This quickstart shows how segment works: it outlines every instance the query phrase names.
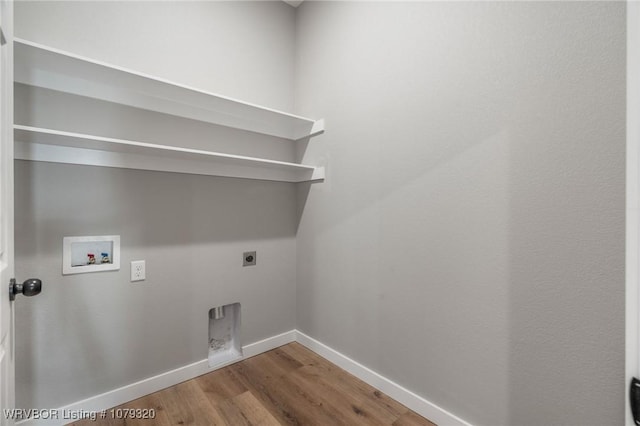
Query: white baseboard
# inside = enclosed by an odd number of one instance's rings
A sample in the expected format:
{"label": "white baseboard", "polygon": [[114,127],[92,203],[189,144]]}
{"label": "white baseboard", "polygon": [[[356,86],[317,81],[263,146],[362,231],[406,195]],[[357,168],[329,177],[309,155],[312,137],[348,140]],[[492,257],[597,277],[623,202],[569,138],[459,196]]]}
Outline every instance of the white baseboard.
{"label": "white baseboard", "polygon": [[207,358],[203,360],[103,393],[51,411],[57,411],[58,419],[33,419],[17,422],[16,425],[25,426],[56,426],[78,420],[78,418],[69,418],[73,413],[77,415],[97,413],[177,384],[242,360],[268,351],[289,343],[296,341],[399,402],[440,426],[471,426],[471,424],[399,385],[337,351],[297,330],[293,330],[244,346],[243,357],[214,367],[209,367]]}
{"label": "white baseboard", "polygon": [[410,409],[440,426],[471,426],[471,424],[403,387],[324,344],[312,338],[301,332],[296,330],[296,341],[336,365],[365,382],[386,394],[395,400],[401,403]]}
{"label": "white baseboard", "polygon": [[292,330],[287,332],[267,338],[249,345],[243,346],[243,359],[249,358],[295,341],[296,334],[296,330]]}
{"label": "white baseboard", "polygon": [[56,426],[78,420],[67,417],[72,414],[87,415],[93,412],[99,413],[103,410],[123,404],[130,401],[177,384],[242,360],[276,348],[295,341],[296,331],[292,330],[251,344],[243,346],[243,356],[227,363],[209,367],[207,359],[202,360],[122,387],[71,404],[57,409],[57,419],[33,419],[17,422],[16,425],[25,426]]}

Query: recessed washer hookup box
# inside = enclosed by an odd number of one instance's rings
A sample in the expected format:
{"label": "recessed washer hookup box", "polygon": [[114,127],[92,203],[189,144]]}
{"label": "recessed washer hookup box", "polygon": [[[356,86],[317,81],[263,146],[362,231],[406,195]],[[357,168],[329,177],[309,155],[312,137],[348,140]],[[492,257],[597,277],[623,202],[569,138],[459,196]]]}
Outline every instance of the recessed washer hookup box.
{"label": "recessed washer hookup box", "polygon": [[63,238],[63,275],[107,271],[120,269],[120,235],[111,235],[109,236],[76,236]]}

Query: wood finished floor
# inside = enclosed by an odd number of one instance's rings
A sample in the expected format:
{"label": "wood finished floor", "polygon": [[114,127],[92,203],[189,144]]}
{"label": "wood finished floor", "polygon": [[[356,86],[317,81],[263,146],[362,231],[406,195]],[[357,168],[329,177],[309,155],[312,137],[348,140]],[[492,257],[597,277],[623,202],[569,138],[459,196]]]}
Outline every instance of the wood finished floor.
{"label": "wood finished floor", "polygon": [[297,343],[292,343],[130,402],[116,408],[140,408],[155,409],[156,418],[152,420],[110,419],[86,420],[71,423],[75,426],[170,425],[193,425],[202,426],[225,425],[319,425],[323,426],[348,425],[432,426],[435,425],[389,397]]}

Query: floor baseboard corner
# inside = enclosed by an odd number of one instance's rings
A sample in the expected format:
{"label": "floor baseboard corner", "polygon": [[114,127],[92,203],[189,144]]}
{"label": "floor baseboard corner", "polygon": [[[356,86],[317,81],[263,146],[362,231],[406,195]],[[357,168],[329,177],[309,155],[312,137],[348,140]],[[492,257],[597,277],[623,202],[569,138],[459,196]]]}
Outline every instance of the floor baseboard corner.
{"label": "floor baseboard corner", "polygon": [[441,426],[473,426],[442,408],[319,341],[298,330],[289,331],[243,346],[243,357],[210,368],[207,359],[201,360],[119,388],[49,411],[57,413],[57,418],[39,419],[34,418],[17,422],[17,426],[46,426],[67,423],[89,417],[74,418],[68,417],[74,414],[88,416],[96,413],[98,417],[108,409],[213,371],[295,341],[391,397],[422,416]]}

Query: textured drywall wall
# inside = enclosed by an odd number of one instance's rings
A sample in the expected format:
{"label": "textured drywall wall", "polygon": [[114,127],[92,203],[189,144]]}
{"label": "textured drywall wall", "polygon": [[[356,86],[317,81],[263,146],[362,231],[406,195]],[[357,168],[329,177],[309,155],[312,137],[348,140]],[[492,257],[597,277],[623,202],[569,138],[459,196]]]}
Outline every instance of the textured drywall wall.
{"label": "textured drywall wall", "polygon": [[[16,300],[17,406],[22,407],[59,407],[208,357],[208,308],[239,301],[242,306],[242,344],[248,344],[295,328],[295,272],[296,192],[293,184],[17,161],[16,166],[16,273],[18,277],[41,277],[45,285],[39,297]],[[16,3],[16,36],[204,89],[277,108],[290,109],[293,102],[291,81],[294,61],[294,9],[281,2],[72,2]],[[20,123],[170,144],[176,139],[199,144],[207,141],[223,151],[291,160],[294,155],[292,144],[248,134],[241,135],[208,125],[154,114],[17,85],[16,118]],[[120,234],[122,255],[121,271],[69,276],[61,276],[63,236]],[[129,261],[146,259],[147,280],[140,283],[129,283]],[[258,250],[258,266],[242,269],[242,251]]]}
{"label": "textured drywall wall", "polygon": [[327,163],[327,182],[299,190],[297,328],[470,422],[479,425],[599,425],[624,423],[624,230],[625,4],[604,2],[309,2],[297,8],[296,113],[326,118],[327,131],[299,151],[307,163]]}

